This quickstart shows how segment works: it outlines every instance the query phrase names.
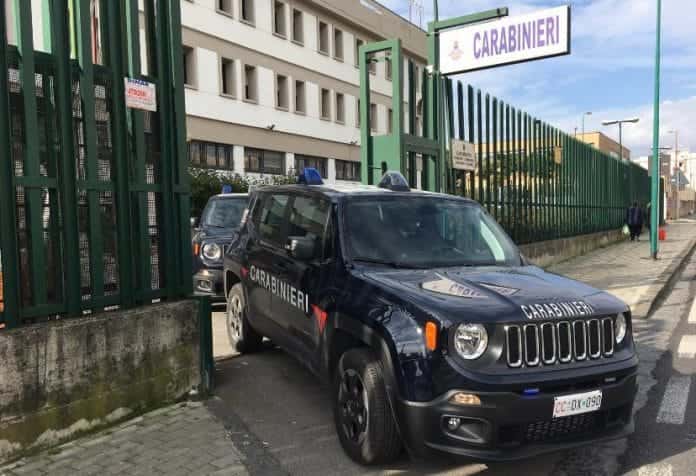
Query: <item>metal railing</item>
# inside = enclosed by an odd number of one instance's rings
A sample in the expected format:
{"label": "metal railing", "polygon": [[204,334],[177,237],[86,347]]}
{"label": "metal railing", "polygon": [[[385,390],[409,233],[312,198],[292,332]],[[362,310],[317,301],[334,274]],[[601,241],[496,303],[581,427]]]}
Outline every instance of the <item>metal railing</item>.
{"label": "metal railing", "polygon": [[[8,2],[0,1],[0,70],[7,72],[0,76],[0,264],[1,281],[0,329],[58,317],[73,317],[107,309],[122,308],[190,295],[189,180],[187,170],[180,11],[179,0],[145,0],[143,13],[138,11],[138,0],[51,0],[43,11],[44,52],[35,51],[31,1],[14,1],[9,24],[18,25],[11,45],[6,31]],[[148,80],[157,87],[157,113],[126,108],[124,77]],[[145,27],[145,42],[141,45],[140,28],[141,16]],[[148,62],[141,66],[141,48]]]}
{"label": "metal railing", "polygon": [[472,172],[450,170],[448,189],[455,193],[475,199],[485,206],[517,243],[523,244],[618,229],[624,224],[627,208],[635,201],[645,207],[649,201],[649,179],[647,171],[635,163],[611,156],[508,104],[477,89],[448,79],[445,85],[449,136],[475,144],[477,168]]}

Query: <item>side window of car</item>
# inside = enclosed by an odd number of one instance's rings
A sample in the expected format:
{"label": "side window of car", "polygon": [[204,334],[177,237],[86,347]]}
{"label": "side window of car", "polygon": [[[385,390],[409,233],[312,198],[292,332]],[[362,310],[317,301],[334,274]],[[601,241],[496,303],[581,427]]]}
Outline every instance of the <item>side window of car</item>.
{"label": "side window of car", "polygon": [[310,197],[299,195],[294,198],[291,206],[289,222],[288,238],[302,238],[310,241],[313,246],[313,256],[316,258],[326,257],[325,252],[325,246],[327,234],[330,230],[329,214],[330,208],[330,203],[326,200],[316,197]]}
{"label": "side window of car", "polygon": [[283,227],[286,208],[288,204],[288,195],[269,194],[264,197],[260,198],[264,201],[256,206],[253,219],[260,239],[279,246],[283,244]]}

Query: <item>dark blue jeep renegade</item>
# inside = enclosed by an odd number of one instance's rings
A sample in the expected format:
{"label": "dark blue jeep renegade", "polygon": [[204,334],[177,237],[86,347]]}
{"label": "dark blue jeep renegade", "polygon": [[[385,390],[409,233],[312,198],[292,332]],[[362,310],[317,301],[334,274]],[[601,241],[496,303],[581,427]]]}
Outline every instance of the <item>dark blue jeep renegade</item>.
{"label": "dark blue jeep renegade", "polygon": [[253,192],[240,234],[224,259],[228,330],[240,353],[258,350],[265,335],[331,384],[336,428],[345,451],[362,464],[384,463],[394,458],[404,446],[414,457],[441,451],[483,460],[514,459],[620,437],[632,431],[632,407],[636,391],[637,360],[631,330],[630,311],[624,303],[609,294],[527,264],[512,241],[482,207],[472,200],[411,190],[401,175],[388,173],[378,187],[322,185],[318,177],[306,170],[298,185],[264,187]]}

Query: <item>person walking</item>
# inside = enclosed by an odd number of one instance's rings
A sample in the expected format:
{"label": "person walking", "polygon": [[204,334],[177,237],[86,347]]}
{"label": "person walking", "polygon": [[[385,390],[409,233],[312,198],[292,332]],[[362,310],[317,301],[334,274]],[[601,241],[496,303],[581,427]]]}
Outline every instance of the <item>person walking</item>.
{"label": "person walking", "polygon": [[639,241],[639,237],[642,231],[642,227],[644,222],[643,210],[639,207],[637,202],[634,202],[632,206],[627,210],[626,222],[629,228],[631,241]]}

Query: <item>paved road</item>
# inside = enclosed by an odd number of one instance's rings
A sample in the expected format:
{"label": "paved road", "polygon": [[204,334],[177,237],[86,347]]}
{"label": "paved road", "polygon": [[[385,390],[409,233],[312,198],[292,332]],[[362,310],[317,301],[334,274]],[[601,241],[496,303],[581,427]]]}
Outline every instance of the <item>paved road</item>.
{"label": "paved road", "polygon": [[238,357],[220,363],[216,393],[224,405],[216,406],[218,417],[224,421],[241,415],[244,422],[283,469],[294,475],[312,476],[385,474],[414,475],[420,474],[443,475],[501,475],[538,476],[550,474],[562,455],[557,454],[519,463],[494,465],[490,466],[450,460],[444,457],[436,462],[413,464],[405,455],[395,465],[368,471],[352,462],[341,449],[334,427],[328,391],[318,383],[315,377],[294,360],[278,349],[269,347],[266,351],[255,355]]}
{"label": "paved road", "polygon": [[647,405],[638,413],[636,434],[629,440],[628,449],[623,459],[622,474],[649,476],[696,475],[696,388],[694,384],[696,372],[696,291],[696,267],[692,264],[685,272],[680,283],[670,297],[672,302],[666,302],[661,310],[670,307],[675,319],[675,329],[666,344],[666,351],[661,354],[654,371],[655,384],[650,391]]}

